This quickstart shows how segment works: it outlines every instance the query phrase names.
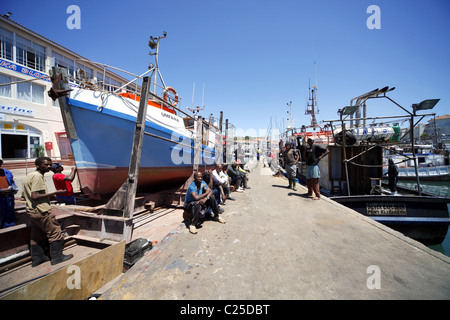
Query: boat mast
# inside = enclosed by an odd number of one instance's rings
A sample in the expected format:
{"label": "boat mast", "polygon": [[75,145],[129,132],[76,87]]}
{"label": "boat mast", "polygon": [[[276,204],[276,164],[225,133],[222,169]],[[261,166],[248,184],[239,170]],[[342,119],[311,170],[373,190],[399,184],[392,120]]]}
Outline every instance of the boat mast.
{"label": "boat mast", "polygon": [[314,88],[311,90],[310,82],[309,85],[309,99],[310,103],[308,102],[305,114],[310,115],[311,115],[311,126],[314,127],[318,125],[317,120],[315,114],[320,112],[319,111],[317,101],[317,87],[318,89],[317,82],[316,62],[314,62],[315,73],[316,85],[312,87]]}
{"label": "boat mast", "polygon": [[[310,85],[309,86],[309,97],[305,114],[308,115],[308,113],[311,117],[311,126],[314,127],[318,125],[315,114],[316,114],[315,108],[316,109],[317,108],[316,93],[317,86],[313,86],[313,87],[312,91]],[[317,112],[318,114],[318,109]]]}
{"label": "boat mast", "polygon": [[165,86],[162,77],[159,71],[158,65],[159,49],[159,43],[160,39],[166,38],[167,34],[166,32],[163,32],[163,36],[161,37],[154,38],[151,36],[148,44],[151,49],[156,49],[154,53],[149,53],[149,55],[154,55],[155,57],[155,66],[151,69],[153,69],[152,73],[153,77],[153,94],[156,94],[157,80],[157,76],[159,75],[162,82],[163,82],[164,88]]}

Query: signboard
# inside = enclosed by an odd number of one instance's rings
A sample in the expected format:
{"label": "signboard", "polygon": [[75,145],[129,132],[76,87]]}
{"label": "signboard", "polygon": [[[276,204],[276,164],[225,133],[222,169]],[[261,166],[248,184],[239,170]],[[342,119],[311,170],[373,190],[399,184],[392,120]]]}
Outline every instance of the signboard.
{"label": "signboard", "polygon": [[[0,67],[15,71],[24,75],[25,75],[40,79],[51,83],[51,77],[48,75],[42,72],[14,63],[7,60],[1,59],[0,60]],[[73,83],[69,83],[70,88],[71,87],[77,87],[79,86]]]}
{"label": "signboard", "polygon": [[367,203],[366,206],[367,215],[378,216],[406,216],[407,212],[406,207],[404,203]]}
{"label": "signboard", "polygon": [[5,113],[19,115],[23,116],[34,117],[33,109],[22,107],[12,106],[4,105],[0,104],[0,113]]}
{"label": "signboard", "polygon": [[51,82],[50,76],[46,74],[14,63],[3,59],[0,59],[0,67],[7,68],[5,69],[13,70],[22,74],[30,76],[44,80],[48,82]]}

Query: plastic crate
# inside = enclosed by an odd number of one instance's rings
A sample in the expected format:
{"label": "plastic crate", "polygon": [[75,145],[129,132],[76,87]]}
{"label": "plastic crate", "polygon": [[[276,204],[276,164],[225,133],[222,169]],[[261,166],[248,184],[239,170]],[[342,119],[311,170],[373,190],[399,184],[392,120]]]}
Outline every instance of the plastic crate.
{"label": "plastic crate", "polygon": [[145,253],[151,249],[152,249],[152,242],[149,240],[141,238],[140,238],[133,241],[126,245],[125,249],[124,260],[124,269],[127,270],[137,262]]}

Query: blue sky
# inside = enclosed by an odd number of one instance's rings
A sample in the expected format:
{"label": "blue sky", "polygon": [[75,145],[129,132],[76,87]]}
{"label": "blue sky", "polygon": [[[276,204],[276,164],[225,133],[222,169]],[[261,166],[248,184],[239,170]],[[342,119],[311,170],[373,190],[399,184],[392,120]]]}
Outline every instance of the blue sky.
{"label": "blue sky", "polygon": [[[11,19],[89,59],[141,74],[152,60],[147,45],[150,35],[159,36],[166,30],[168,36],[160,44],[160,68],[167,85],[174,87],[182,98],[181,108],[192,107],[193,87],[195,82],[194,106],[201,106],[203,86],[204,94],[205,115],[212,113],[217,117],[221,109],[226,119],[242,130],[266,131],[271,118],[277,122],[272,125],[278,128],[289,116],[287,102],[292,101],[293,116],[297,126],[311,122],[305,111],[308,95],[308,83],[315,84],[314,61],[317,71],[319,112],[318,121],[338,118],[337,110],[349,104],[352,98],[376,88],[388,86],[397,88],[388,95],[407,109],[414,103],[431,98],[442,99],[433,111],[438,115],[450,114],[450,0],[388,0],[342,0],[338,1],[268,0],[229,0],[107,1],[103,0],[79,1],[48,1],[3,0],[0,14],[12,12]],[[368,101],[368,117],[404,114],[401,110],[385,99]],[[81,11],[81,29],[68,29],[65,24],[70,15],[66,13],[67,6],[77,4]],[[368,29],[366,23],[371,14],[365,12],[370,5],[377,5],[380,9],[381,29]]]}

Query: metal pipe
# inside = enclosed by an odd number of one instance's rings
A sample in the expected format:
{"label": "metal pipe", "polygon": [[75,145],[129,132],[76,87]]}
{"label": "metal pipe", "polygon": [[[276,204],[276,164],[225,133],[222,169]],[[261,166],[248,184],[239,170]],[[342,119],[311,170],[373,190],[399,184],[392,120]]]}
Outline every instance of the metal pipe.
{"label": "metal pipe", "polygon": [[421,196],[421,190],[419,178],[417,165],[417,161],[415,153],[414,132],[414,115],[411,115],[410,126],[410,132],[412,151],[412,157],[414,161],[414,166],[416,177],[416,181],[418,189],[418,195]]}
{"label": "metal pipe", "polygon": [[[401,116],[391,116],[373,117],[366,118],[365,119],[369,120],[383,119],[396,118],[409,118],[412,116],[408,115],[403,115]],[[322,123],[327,122],[343,122],[341,121],[347,122],[352,120],[347,119],[343,118],[345,119],[324,120],[321,121]],[[435,113],[431,113],[429,114],[424,114],[419,116],[431,116],[435,115]],[[364,118],[361,118],[357,119],[352,119],[355,120],[364,120],[364,119]]]}

